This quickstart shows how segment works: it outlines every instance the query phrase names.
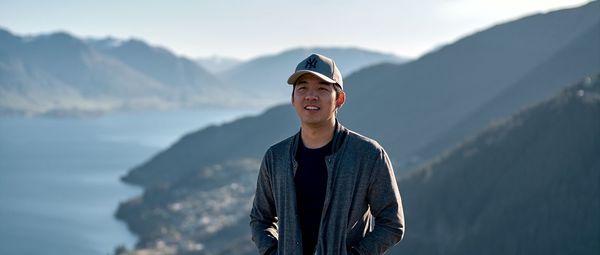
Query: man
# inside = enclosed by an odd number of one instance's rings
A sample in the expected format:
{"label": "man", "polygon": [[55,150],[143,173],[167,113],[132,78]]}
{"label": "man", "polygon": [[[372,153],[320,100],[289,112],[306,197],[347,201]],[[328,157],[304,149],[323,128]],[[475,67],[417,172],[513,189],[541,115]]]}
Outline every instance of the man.
{"label": "man", "polygon": [[337,110],[344,104],[346,96],[343,90],[342,76],[333,60],[322,55],[312,54],[297,65],[295,72],[288,78],[288,84],[293,85],[292,104],[301,122],[300,132],[272,146],[267,150],[260,168],[252,211],[250,215],[253,240],[261,254],[382,254],[402,239],[404,232],[404,220],[401,200],[393,170],[386,152],[377,142],[347,129],[336,120]]}

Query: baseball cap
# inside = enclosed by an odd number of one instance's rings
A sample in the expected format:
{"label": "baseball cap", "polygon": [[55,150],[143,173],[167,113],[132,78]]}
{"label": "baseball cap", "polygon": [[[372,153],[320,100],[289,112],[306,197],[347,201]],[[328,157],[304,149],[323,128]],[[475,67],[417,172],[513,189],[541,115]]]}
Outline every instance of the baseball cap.
{"label": "baseball cap", "polygon": [[343,83],[342,76],[336,64],[332,59],[327,57],[320,54],[313,53],[308,57],[299,63],[296,68],[294,73],[288,78],[287,83],[293,85],[300,76],[307,73],[311,73],[330,83],[334,83],[338,84],[343,91]]}

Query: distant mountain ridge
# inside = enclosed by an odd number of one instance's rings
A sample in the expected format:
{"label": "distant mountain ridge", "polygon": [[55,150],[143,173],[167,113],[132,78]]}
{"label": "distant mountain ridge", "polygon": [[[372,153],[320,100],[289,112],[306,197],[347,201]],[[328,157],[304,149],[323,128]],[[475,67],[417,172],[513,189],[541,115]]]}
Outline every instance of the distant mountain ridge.
{"label": "distant mountain ridge", "polygon": [[358,70],[374,65],[384,63],[393,63],[398,64],[408,62],[409,59],[393,55],[358,48],[320,47],[314,47],[310,48],[296,48],[283,51],[279,53],[258,57],[241,63],[230,69],[219,73],[219,77],[244,93],[257,99],[263,101],[268,105],[289,101],[290,89],[286,82],[287,78],[294,70],[298,62],[312,53],[319,53],[328,56],[335,60],[344,77]]}
{"label": "distant mountain ridge", "polygon": [[[109,37],[101,39],[80,39],[64,32],[32,36],[16,36],[6,30],[0,29],[0,102],[0,114],[51,115],[85,115],[122,110],[156,110],[205,107],[238,107],[264,109],[278,100],[286,100],[287,96],[271,94],[266,98],[257,98],[252,95],[257,91],[287,91],[288,87],[267,83],[273,75],[281,75],[280,66],[258,65],[251,64],[257,61],[275,62],[282,61],[286,55],[267,56],[236,64],[236,69],[241,73],[249,71],[251,75],[241,77],[243,84],[230,84],[228,75],[221,73],[211,73],[195,61],[175,54],[164,48],[150,45],[142,40],[134,39],[122,40]],[[389,55],[361,49],[342,49],[330,48],[330,52],[343,52],[340,64],[361,68],[374,63],[374,59],[390,59]],[[261,74],[260,80],[248,81],[257,74]],[[217,64],[216,60],[203,62]],[[292,71],[285,69],[285,75]]]}
{"label": "distant mountain ridge", "polygon": [[198,64],[212,73],[218,75],[218,74],[233,68],[238,65],[244,61],[237,59],[228,57],[214,56],[209,57],[197,58],[195,60]]}
{"label": "distant mountain ridge", "polygon": [[[1,112],[9,112],[32,114],[61,114],[61,111],[69,111],[75,109],[79,111],[108,111],[118,108],[129,108],[142,107],[154,99],[153,94],[162,94],[167,97],[172,96],[172,92],[157,82],[139,73],[122,63],[98,52],[81,41],[65,33],[57,33],[43,36],[22,38],[15,36],[4,30],[0,30],[0,82]],[[127,102],[117,100],[117,97],[133,97]]]}
{"label": "distant mountain ridge", "polygon": [[[88,39],[88,41],[98,50],[119,60],[141,73],[145,74],[153,79],[158,81],[181,92],[177,100],[184,102],[197,102],[207,105],[227,106],[236,104],[235,100],[241,96],[230,87],[225,84],[216,76],[188,58],[178,56],[166,49],[159,47],[149,45],[141,40],[131,39],[115,43],[108,41]],[[187,106],[185,103],[181,106]]]}
{"label": "distant mountain ridge", "polygon": [[[198,97],[188,97],[191,90],[197,95],[202,91],[223,91],[217,78],[184,58],[176,57],[166,50],[151,47],[140,41],[130,41],[114,47],[97,48],[98,44],[90,43],[63,32],[36,36],[18,37],[5,30],[0,31],[0,112],[9,113],[21,113],[29,115],[60,114],[69,115],[90,112],[104,112],[125,109],[163,109],[176,108],[182,105],[210,105],[220,95],[202,95]],[[162,66],[153,67],[154,63]]]}
{"label": "distant mountain ridge", "polygon": [[[117,44],[113,43],[108,43],[100,44],[101,40],[92,44],[100,51],[116,58],[142,73],[145,73],[161,83],[179,87],[190,87],[194,89],[198,89],[202,89],[202,84],[218,84],[221,82],[209,72],[188,59],[176,56],[171,52],[163,48],[151,46],[140,40],[134,39],[130,39]],[[93,42],[91,39],[87,42]]]}

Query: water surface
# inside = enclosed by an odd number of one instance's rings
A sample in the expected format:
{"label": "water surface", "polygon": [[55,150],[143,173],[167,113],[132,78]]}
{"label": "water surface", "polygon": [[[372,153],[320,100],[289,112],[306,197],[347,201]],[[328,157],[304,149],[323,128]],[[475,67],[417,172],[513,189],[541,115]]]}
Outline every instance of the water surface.
{"label": "water surface", "polygon": [[111,254],[117,245],[124,245],[131,248],[137,239],[128,231],[123,223],[116,220],[113,215],[119,202],[140,194],[141,189],[124,184],[118,180],[130,169],[176,141],[184,134],[210,124],[221,123],[253,112],[240,110],[205,110],[194,111],[115,113],[96,118],[84,119],[64,119],[13,117],[0,117],[0,254],[103,254]]}

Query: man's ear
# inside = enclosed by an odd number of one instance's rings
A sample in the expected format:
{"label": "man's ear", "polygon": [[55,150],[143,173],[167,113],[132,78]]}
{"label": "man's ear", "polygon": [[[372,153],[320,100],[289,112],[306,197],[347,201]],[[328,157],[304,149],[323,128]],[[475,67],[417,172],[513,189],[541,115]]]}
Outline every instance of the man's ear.
{"label": "man's ear", "polygon": [[345,101],[345,93],[344,91],[340,91],[338,95],[338,98],[336,100],[336,106],[337,108],[341,108],[344,105]]}

